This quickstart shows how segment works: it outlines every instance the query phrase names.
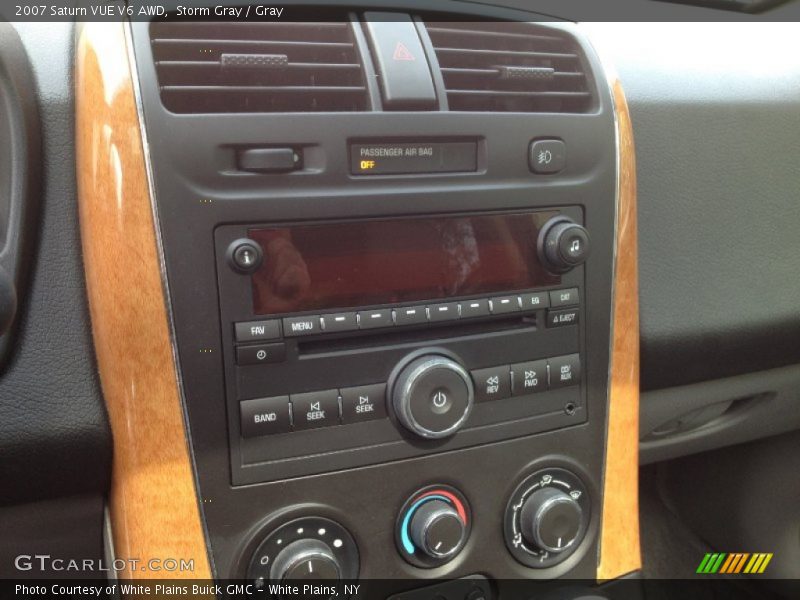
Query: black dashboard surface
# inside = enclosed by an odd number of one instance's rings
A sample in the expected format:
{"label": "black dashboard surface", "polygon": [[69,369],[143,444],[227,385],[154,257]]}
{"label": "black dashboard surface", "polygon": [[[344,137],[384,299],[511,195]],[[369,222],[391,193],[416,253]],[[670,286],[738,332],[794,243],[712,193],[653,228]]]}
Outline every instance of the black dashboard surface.
{"label": "black dashboard surface", "polygon": [[800,51],[795,24],[625,24],[587,24],[617,69],[629,103],[635,135],[638,180],[641,358],[643,389],[663,388],[747,373],[800,362],[800,178],[797,166],[800,152]]}

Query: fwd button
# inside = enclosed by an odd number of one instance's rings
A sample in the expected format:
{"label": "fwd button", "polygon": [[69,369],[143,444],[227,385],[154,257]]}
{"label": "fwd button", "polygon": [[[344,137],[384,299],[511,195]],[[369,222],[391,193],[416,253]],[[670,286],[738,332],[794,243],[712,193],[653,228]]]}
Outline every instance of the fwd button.
{"label": "fwd button", "polygon": [[338,425],[339,421],[338,390],[327,390],[315,392],[291,395],[292,414],[295,430],[309,429],[334,425]]}

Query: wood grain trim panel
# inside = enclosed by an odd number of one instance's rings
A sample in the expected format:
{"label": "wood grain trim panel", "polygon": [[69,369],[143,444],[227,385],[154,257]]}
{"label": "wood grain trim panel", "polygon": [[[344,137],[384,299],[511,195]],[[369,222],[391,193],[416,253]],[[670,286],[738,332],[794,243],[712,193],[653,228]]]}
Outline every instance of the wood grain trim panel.
{"label": "wood grain trim panel", "polygon": [[193,474],[171,343],[140,129],[123,25],[119,23],[88,23],[81,30],[76,57],[76,144],[80,223],[86,280],[98,369],[114,438],[113,475],[109,506],[116,558],[126,559],[193,559],[193,572],[129,570],[119,575],[131,578],[209,578],[211,574]]}
{"label": "wood grain trim panel", "polygon": [[598,580],[613,579],[641,569],[638,498],[639,392],[639,329],[636,177],[633,132],[624,92],[619,81],[614,81],[612,87],[618,125],[619,163],[619,194],[613,310],[613,335],[604,482],[603,487],[602,526],[600,537],[600,560],[597,573]]}

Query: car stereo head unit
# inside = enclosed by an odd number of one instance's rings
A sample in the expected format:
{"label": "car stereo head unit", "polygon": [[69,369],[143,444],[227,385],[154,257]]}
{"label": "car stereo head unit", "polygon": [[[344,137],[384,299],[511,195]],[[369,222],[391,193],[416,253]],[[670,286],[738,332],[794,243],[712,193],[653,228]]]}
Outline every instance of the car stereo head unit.
{"label": "car stereo head unit", "polygon": [[585,302],[582,263],[588,254],[589,237],[582,225],[582,210],[573,208],[361,220],[220,226],[216,233],[220,294],[226,349],[227,386],[235,484],[316,472],[477,444],[585,420],[581,378],[581,303]]}

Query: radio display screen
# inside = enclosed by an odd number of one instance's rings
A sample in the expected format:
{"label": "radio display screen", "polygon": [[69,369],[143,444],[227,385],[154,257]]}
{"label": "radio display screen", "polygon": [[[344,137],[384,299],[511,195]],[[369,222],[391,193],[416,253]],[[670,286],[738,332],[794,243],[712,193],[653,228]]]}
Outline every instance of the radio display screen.
{"label": "radio display screen", "polygon": [[252,279],[254,313],[261,315],[362,307],[374,305],[411,303],[474,295],[501,294],[560,283],[560,277],[546,271],[539,261],[536,245],[540,227],[558,213],[551,211],[527,213],[410,218],[271,227],[248,230],[248,236],[263,248],[263,263]]}

